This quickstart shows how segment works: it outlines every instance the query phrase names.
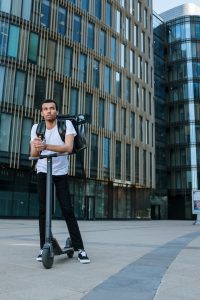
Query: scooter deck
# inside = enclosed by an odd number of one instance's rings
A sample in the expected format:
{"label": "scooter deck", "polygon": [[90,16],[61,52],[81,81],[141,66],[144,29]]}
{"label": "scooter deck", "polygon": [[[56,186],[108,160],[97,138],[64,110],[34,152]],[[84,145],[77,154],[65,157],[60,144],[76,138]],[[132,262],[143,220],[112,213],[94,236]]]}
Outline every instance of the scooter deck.
{"label": "scooter deck", "polygon": [[54,255],[60,255],[65,254],[69,255],[67,254],[72,254],[74,253],[74,249],[71,247],[67,247],[61,248],[58,242],[54,237],[52,240],[52,242]]}

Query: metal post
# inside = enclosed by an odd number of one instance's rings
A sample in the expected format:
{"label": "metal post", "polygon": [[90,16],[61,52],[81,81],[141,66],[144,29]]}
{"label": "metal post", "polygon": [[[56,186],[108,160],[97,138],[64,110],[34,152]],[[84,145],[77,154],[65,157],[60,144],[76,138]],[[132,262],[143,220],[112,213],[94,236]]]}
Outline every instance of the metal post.
{"label": "metal post", "polygon": [[47,160],[47,172],[46,189],[46,220],[45,237],[45,241],[46,243],[50,243],[51,241],[51,227],[52,209],[52,157],[48,157]]}

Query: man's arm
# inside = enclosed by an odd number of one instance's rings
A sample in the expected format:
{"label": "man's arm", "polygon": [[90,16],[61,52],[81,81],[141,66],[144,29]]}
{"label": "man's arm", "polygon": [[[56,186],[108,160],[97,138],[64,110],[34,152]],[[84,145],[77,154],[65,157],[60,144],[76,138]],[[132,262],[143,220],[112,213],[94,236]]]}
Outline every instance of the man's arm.
{"label": "man's arm", "polygon": [[[73,134],[69,134],[65,136],[65,144],[63,145],[53,145],[44,143],[40,138],[34,139],[32,143],[31,141],[31,156],[33,153],[33,156],[38,156],[40,151],[47,150],[62,153],[66,152],[70,154],[72,151],[73,150],[74,136]],[[33,142],[33,146],[32,144]]]}

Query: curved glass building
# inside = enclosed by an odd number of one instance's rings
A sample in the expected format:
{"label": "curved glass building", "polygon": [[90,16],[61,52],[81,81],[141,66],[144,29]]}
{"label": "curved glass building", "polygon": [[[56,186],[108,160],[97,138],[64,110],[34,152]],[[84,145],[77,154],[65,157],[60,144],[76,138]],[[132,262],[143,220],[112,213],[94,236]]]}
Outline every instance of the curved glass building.
{"label": "curved glass building", "polygon": [[190,219],[192,215],[192,207],[191,202],[192,190],[196,189],[200,189],[200,7],[193,4],[186,4],[170,10],[160,15],[165,21],[167,35],[166,40],[167,49],[166,64],[167,75],[166,94],[168,113],[167,128],[168,178],[168,200],[169,218]]}
{"label": "curved glass building", "polygon": [[[102,219],[146,217],[149,206],[149,196],[155,185],[154,157],[155,155],[154,128],[152,41],[153,37],[152,26],[152,4],[150,0],[51,0],[0,0],[0,217],[33,217],[37,215],[37,197],[34,172],[31,171],[31,164],[28,159],[31,124],[40,120],[40,104],[43,98],[55,98],[60,108],[60,113],[67,114],[85,113],[91,116],[88,126],[88,148],[82,154],[70,157],[70,189],[76,215],[81,219]],[[61,215],[57,206],[56,217]]]}

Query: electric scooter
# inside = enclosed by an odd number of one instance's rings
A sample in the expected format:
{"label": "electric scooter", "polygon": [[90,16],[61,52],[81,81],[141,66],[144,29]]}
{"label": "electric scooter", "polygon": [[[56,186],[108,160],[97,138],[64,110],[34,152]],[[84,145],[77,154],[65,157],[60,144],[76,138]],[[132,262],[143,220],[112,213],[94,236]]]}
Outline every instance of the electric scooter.
{"label": "electric scooter", "polygon": [[53,265],[54,259],[54,255],[58,255],[67,254],[68,258],[72,258],[74,254],[74,250],[72,246],[71,239],[67,237],[66,243],[64,248],[61,248],[57,240],[53,237],[51,227],[52,229],[52,201],[53,197],[52,192],[52,158],[54,157],[66,155],[68,154],[64,153],[53,153],[51,154],[44,155],[40,155],[37,157],[29,157],[29,160],[47,159],[47,169],[46,190],[46,213],[45,234],[45,243],[43,248],[42,257],[42,261],[43,265],[46,269],[50,269]]}

